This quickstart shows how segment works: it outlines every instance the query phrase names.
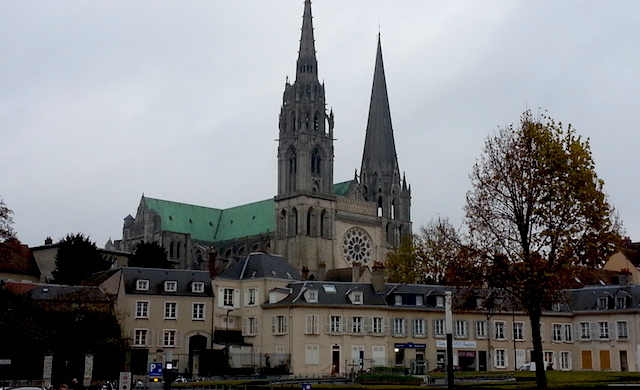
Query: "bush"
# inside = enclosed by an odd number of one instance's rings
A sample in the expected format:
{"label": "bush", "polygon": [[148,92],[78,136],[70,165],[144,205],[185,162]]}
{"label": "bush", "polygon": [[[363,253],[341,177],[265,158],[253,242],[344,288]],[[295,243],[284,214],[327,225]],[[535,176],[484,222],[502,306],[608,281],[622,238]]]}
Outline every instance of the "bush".
{"label": "bush", "polygon": [[358,383],[365,385],[419,385],[423,384],[423,379],[419,377],[408,376],[400,375],[363,375],[358,378]]}

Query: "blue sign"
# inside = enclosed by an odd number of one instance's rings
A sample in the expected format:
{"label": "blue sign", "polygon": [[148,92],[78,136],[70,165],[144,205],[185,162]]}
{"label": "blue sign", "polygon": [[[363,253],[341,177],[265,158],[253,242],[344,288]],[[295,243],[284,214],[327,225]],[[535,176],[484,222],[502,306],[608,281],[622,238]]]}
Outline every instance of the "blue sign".
{"label": "blue sign", "polygon": [[154,377],[161,377],[163,374],[163,364],[161,363],[150,363],[149,376]]}
{"label": "blue sign", "polygon": [[395,343],[395,348],[426,348],[426,344],[415,344],[411,342],[407,343]]}

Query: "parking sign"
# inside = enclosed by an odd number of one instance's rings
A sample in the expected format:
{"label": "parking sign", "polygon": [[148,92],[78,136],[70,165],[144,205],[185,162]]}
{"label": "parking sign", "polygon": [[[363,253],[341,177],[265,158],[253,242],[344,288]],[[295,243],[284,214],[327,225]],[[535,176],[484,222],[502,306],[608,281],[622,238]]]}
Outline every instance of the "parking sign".
{"label": "parking sign", "polygon": [[163,363],[150,363],[149,376],[154,377],[161,377],[163,374]]}

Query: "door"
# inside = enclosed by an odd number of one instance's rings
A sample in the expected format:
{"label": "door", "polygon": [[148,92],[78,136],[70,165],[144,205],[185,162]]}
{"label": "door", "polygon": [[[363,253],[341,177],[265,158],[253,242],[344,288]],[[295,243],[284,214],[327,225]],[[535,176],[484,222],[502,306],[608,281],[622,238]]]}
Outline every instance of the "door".
{"label": "door", "polygon": [[581,353],[582,369],[593,369],[592,355],[591,350],[582,350]]}
{"label": "door", "polygon": [[340,372],[340,347],[339,345],[335,345],[333,346],[332,347],[332,358],[331,356],[332,366],[331,373],[332,375],[337,374]]}
{"label": "door", "polygon": [[603,370],[611,370],[610,351],[608,350],[601,350],[599,351],[600,361],[600,369]]}
{"label": "door", "polygon": [[486,371],[488,370],[487,363],[487,352],[485,351],[479,351],[478,354],[479,354],[478,359],[478,370],[481,371]]}
{"label": "door", "polygon": [[619,351],[620,357],[620,370],[623,372],[627,372],[628,370],[628,366],[627,351],[625,350],[621,350]]}

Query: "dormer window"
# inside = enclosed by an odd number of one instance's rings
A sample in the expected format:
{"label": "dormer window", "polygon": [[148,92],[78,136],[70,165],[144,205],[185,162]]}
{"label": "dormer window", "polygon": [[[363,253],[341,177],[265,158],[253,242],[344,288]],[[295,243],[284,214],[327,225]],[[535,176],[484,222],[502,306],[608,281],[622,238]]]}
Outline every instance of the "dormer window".
{"label": "dormer window", "polygon": [[203,293],[204,291],[204,283],[202,282],[193,282],[192,285],[192,292],[195,293]]}
{"label": "dormer window", "polygon": [[136,281],[136,290],[141,291],[148,291],[149,289],[149,280],[141,279],[140,279]]}
{"label": "dormer window", "polygon": [[167,292],[176,292],[177,290],[177,282],[175,281],[165,281],[164,284],[164,291]]}
{"label": "dormer window", "polygon": [[363,304],[363,293],[360,291],[358,291],[353,293],[353,304]]}
{"label": "dormer window", "polygon": [[436,296],[436,307],[444,307],[444,296]]}
{"label": "dormer window", "polygon": [[597,305],[598,309],[603,310],[608,309],[608,298],[606,297],[599,297],[597,301]]}
{"label": "dormer window", "polygon": [[556,312],[560,312],[562,308],[562,304],[558,302],[552,304],[552,311]]}
{"label": "dormer window", "polygon": [[416,298],[416,306],[422,306],[424,303],[424,297],[421,295],[417,295]]}
{"label": "dormer window", "polygon": [[402,305],[402,296],[400,295],[395,295],[395,300],[394,304],[397,305]]}
{"label": "dormer window", "polygon": [[619,309],[625,309],[626,307],[626,297],[622,296],[620,297],[616,297],[616,308]]}
{"label": "dormer window", "polygon": [[307,301],[310,303],[317,303],[318,301],[318,291],[316,290],[308,290],[307,293]]}

